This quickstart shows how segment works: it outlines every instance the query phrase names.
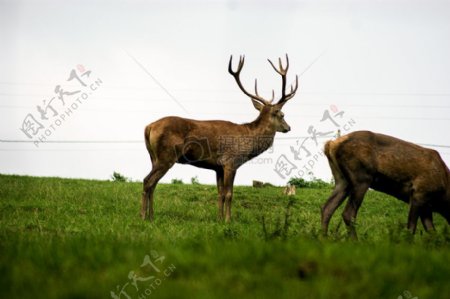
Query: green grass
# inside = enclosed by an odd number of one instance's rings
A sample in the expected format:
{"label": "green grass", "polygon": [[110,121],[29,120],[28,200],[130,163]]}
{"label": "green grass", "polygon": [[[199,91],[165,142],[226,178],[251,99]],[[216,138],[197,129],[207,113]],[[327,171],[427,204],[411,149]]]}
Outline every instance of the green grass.
{"label": "green grass", "polygon": [[[376,192],[369,192],[359,212],[357,227],[359,241],[347,240],[345,227],[342,223],[339,210],[332,219],[330,238],[324,239],[320,234],[320,207],[330,194],[330,189],[298,189],[295,197],[282,196],[282,188],[272,187],[258,189],[236,186],[233,204],[233,222],[228,224],[217,221],[216,186],[179,184],[171,185],[159,184],[155,194],[155,222],[143,222],[139,217],[141,184],[129,183],[0,175],[0,298],[111,298],[111,290],[118,295],[117,286],[124,287],[130,298],[397,298],[406,291],[419,298],[447,298],[450,293],[450,234],[448,226],[442,217],[435,215],[436,233],[431,235],[423,232],[422,226],[414,237],[404,229],[408,207],[400,201]],[[137,281],[138,292],[127,277],[131,271],[144,281]],[[147,254],[160,272],[148,265],[140,267]]]}

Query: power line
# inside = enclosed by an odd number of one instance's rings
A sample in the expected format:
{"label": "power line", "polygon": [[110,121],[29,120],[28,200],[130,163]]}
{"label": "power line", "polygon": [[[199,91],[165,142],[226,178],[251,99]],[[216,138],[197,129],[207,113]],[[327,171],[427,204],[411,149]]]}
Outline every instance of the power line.
{"label": "power line", "polygon": [[[359,96],[363,95],[374,96],[410,96],[414,97],[418,96],[427,97],[450,97],[450,92],[391,92],[367,91],[369,92],[357,91],[302,91],[301,94],[308,95],[344,95],[348,96],[350,95]],[[172,91],[185,92],[227,92],[238,93],[239,91],[235,89],[215,88],[171,88]],[[161,89],[153,87],[131,86],[122,86],[116,84],[107,87],[109,88],[120,89],[144,90],[153,91]],[[16,82],[0,81],[0,85],[20,85],[43,86],[55,86],[55,84],[40,83],[32,82]],[[311,67],[319,58],[325,54],[325,51],[317,57],[299,76],[299,77]],[[65,85],[68,87],[80,87],[77,85]],[[6,95],[14,96],[14,94],[7,93]],[[1,96],[4,93],[0,93]]]}
{"label": "power line", "polygon": [[108,148],[106,149],[38,149],[40,150],[34,149],[0,149],[0,152],[106,152],[110,151],[114,152],[121,151],[141,151],[145,152],[145,149],[137,149],[139,148],[133,149],[120,149]]}
{"label": "power line", "polygon": [[448,145],[443,145],[431,144],[427,144],[417,143],[418,145],[430,147],[443,148],[450,148],[450,146]]}
{"label": "power line", "polygon": [[136,58],[126,51],[124,52],[143,70],[153,81],[155,83],[175,102],[182,110],[188,114],[189,114],[188,110],[179,102],[177,98],[173,96],[171,92],[170,92],[147,70]]}
{"label": "power line", "polygon": [[[140,144],[144,143],[144,140],[49,140],[42,143],[57,144]],[[34,143],[34,140],[28,140],[0,139],[0,143]],[[309,138],[312,136],[296,136],[294,137],[274,137],[275,140],[293,140]],[[423,146],[433,147],[440,148],[450,148],[450,145],[431,144],[423,143],[414,143]],[[321,139],[330,139],[330,137],[320,136],[315,137]]]}
{"label": "power line", "polygon": [[[141,140],[142,141],[134,140],[49,140],[42,143],[64,144],[117,144],[123,144],[138,143],[142,143],[145,141]],[[37,141],[31,140],[10,140],[0,139],[0,143],[33,143]]]}
{"label": "power line", "polygon": [[[391,96],[424,97],[450,97],[450,93],[428,93],[424,92],[420,93],[414,93],[400,92],[396,93],[388,92],[333,92],[307,91],[303,91],[297,95],[336,96],[334,95],[351,96]],[[210,93],[240,93],[239,90],[231,89],[207,89],[201,88],[197,89],[179,88],[172,88],[171,91],[184,92],[201,93],[205,92]],[[48,94],[27,94],[4,92],[0,92],[0,96],[31,97],[41,97],[48,96]],[[121,87],[124,89],[132,89],[153,92],[160,89],[154,88],[149,88]],[[120,86],[115,88],[121,88]]]}
{"label": "power line", "polygon": [[[430,121],[450,121],[450,118],[422,117],[407,117],[385,116],[363,116],[359,115],[356,119],[359,121],[366,119],[383,119],[397,121],[419,120]],[[87,108],[82,110],[85,112],[99,112],[106,113],[104,112],[113,113],[119,113],[123,115],[129,113],[144,113],[155,112],[151,108],[145,109],[135,109],[129,110],[119,109],[102,109],[104,108],[94,109]],[[220,112],[215,112],[213,113],[199,113],[197,118],[212,117],[222,117],[223,115],[232,116],[249,116],[249,113],[242,113]],[[301,119],[312,118],[316,119],[322,117],[322,115],[309,115],[293,114],[289,114],[288,117],[291,118],[303,118]],[[17,107],[17,109],[28,109],[25,107]],[[208,118],[203,120],[209,120]]]}
{"label": "power line", "polygon": [[[342,103],[333,103],[340,106],[349,107],[359,107],[382,108],[388,107],[391,108],[403,108],[401,109],[409,108],[432,109],[450,109],[450,105],[429,105],[389,104],[382,103],[376,104],[364,104]],[[150,104],[157,102],[167,102],[167,99],[159,98],[150,98],[110,97],[96,97],[94,101],[108,102],[112,101],[117,102],[144,102]],[[183,100],[184,103],[208,103],[214,105],[218,103],[223,103],[229,105],[241,105],[245,102],[241,100],[222,100],[218,99],[213,101],[205,99],[189,99],[187,100]],[[303,102],[296,103],[300,106],[316,106],[314,107],[323,106],[329,106],[331,103]],[[28,108],[32,109],[36,106],[30,105],[25,106],[17,105],[0,105],[0,108]]]}

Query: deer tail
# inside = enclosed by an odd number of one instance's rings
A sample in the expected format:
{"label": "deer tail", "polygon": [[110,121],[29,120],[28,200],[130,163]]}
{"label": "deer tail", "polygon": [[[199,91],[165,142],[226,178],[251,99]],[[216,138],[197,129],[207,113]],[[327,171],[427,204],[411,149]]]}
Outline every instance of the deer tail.
{"label": "deer tail", "polygon": [[336,184],[341,183],[346,184],[347,186],[348,182],[344,173],[341,168],[336,154],[342,142],[348,138],[344,136],[334,140],[327,141],[324,147],[324,152],[327,158]]}
{"label": "deer tail", "polygon": [[330,149],[332,140],[330,140],[326,142],[324,148],[324,152],[328,159],[330,158]]}
{"label": "deer tail", "polygon": [[144,137],[145,143],[147,150],[149,153],[152,160],[153,162],[154,156],[150,140],[150,137],[152,126],[151,124],[145,127],[144,133]]}

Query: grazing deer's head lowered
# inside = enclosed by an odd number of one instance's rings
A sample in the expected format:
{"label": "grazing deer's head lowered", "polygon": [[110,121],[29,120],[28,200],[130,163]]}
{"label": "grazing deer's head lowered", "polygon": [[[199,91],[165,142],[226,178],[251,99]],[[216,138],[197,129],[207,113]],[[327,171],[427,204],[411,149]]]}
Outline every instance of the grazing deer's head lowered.
{"label": "grazing deer's head lowered", "polygon": [[420,218],[426,230],[434,230],[432,212],[440,213],[450,225],[450,172],[438,152],[390,136],[364,131],[357,131],[327,142],[324,151],[328,159],[335,181],[335,187],[330,197],[322,208],[322,227],[325,234],[327,233],[329,222],[333,214],[346,198],[350,197],[342,215],[350,236],[356,239],[356,232],[354,224],[358,210],[368,189],[371,188],[391,195],[409,204],[408,228],[413,234],[416,229],[418,218]]}
{"label": "grazing deer's head lowered", "polygon": [[228,71],[235,79],[239,87],[251,100],[254,106],[259,112],[258,117],[250,123],[240,124],[219,120],[201,121],[171,116],[163,118],[145,127],[145,141],[152,163],[152,170],[144,180],[141,215],[144,220],[147,216],[153,219],[153,193],[158,182],[165,173],[176,163],[188,164],[198,167],[214,170],[216,174],[218,193],[219,218],[224,218],[224,203],[226,207],[225,221],[229,221],[231,217],[231,203],[233,191],[233,184],[236,171],[241,165],[263,152],[271,146],[276,132],[288,132],[290,127],[284,119],[284,114],[281,110],[288,100],[293,98],[298,88],[298,76],[296,76],[295,84],[290,87],[289,91],[286,90],[286,78],[289,65],[289,61],[286,54],[286,64],[284,68],[280,58],[278,69],[269,59],[269,62],[275,71],[281,76],[282,82],[281,96],[276,103],[272,103],[275,96],[273,90],[271,100],[266,100],[258,94],[257,81],[255,80],[255,94],[249,93],[243,86],[240,79],[240,73],[244,64],[244,56],[240,57],[237,70],[233,72],[231,56],[229,62]]}

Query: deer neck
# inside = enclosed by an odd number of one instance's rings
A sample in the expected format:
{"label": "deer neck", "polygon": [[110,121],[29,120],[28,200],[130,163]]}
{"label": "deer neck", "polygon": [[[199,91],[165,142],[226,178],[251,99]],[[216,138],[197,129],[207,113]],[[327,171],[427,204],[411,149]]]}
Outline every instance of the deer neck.
{"label": "deer neck", "polygon": [[276,131],[274,127],[270,122],[270,115],[263,112],[252,122],[243,125],[247,128],[248,135],[253,137],[254,141],[253,146],[253,150],[249,154],[250,158],[257,156],[265,151],[271,147],[273,143],[274,138]]}
{"label": "deer neck", "polygon": [[267,112],[266,114],[264,111],[259,114],[259,116],[252,122],[244,125],[248,128],[249,132],[249,135],[256,136],[261,136],[274,138],[276,131],[274,127],[270,121],[270,116]]}

